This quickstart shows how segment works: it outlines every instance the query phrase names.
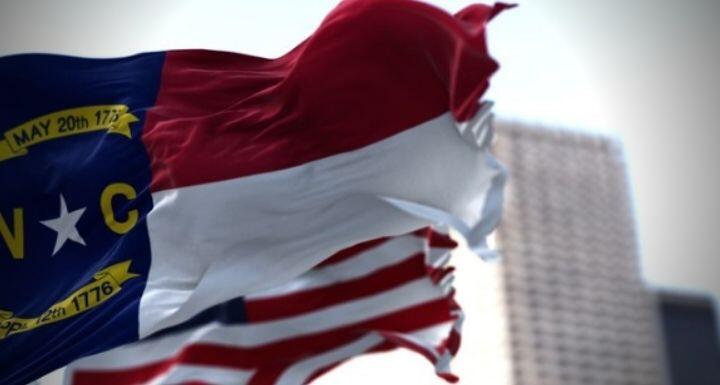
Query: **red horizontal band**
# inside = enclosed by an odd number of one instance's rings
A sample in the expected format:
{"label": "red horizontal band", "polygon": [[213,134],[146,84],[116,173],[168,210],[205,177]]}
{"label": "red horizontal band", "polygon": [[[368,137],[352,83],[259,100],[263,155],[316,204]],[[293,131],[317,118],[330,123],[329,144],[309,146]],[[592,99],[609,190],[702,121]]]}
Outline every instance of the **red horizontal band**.
{"label": "red horizontal band", "polygon": [[367,251],[376,247],[386,242],[391,238],[388,237],[382,238],[366,241],[342,250],[334,254],[327,259],[318,264],[316,267],[322,267],[330,265],[339,263],[347,260],[363,252]]}
{"label": "red horizontal band", "polygon": [[334,305],[359,299],[363,297],[383,292],[427,275],[424,259],[424,254],[418,253],[398,263],[388,266],[370,274],[356,279],[340,282],[324,287],[301,291],[272,298],[260,299],[249,299],[245,302],[247,318],[249,322],[267,321],[294,316],[307,312]]}
{"label": "red horizontal band", "polygon": [[370,1],[348,0],[341,3],[306,41],[282,57],[272,60],[231,53],[196,50],[167,52],[156,105],[148,111],[143,137],[152,165],[152,190],[156,191],[280,170],[370,145],[450,111],[461,121],[471,117],[498,64],[488,56],[483,26],[503,5],[470,7],[454,17],[435,7],[418,2],[402,0]]}

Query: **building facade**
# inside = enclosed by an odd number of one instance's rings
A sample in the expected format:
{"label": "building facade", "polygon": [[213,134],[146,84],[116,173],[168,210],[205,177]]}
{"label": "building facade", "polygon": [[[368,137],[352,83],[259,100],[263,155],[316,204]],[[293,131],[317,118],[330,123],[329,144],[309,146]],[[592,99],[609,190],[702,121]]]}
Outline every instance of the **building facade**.
{"label": "building facade", "polygon": [[503,257],[501,268],[512,372],[510,378],[513,385],[593,385],[667,385],[667,375],[655,298],[641,278],[629,189],[621,148],[616,141],[600,136],[568,131],[531,128],[516,123],[496,123],[496,154],[510,171],[502,223],[497,234],[497,241]]}

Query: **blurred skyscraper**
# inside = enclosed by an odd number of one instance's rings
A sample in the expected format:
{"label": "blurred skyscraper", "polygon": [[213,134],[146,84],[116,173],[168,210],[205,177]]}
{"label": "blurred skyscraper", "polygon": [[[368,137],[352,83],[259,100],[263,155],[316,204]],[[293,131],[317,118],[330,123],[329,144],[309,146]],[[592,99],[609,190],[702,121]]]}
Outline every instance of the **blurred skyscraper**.
{"label": "blurred skyscraper", "polygon": [[640,274],[636,238],[623,156],[619,144],[608,138],[576,132],[531,128],[509,123],[496,124],[498,138],[495,152],[510,171],[503,221],[497,235],[503,258],[501,269],[511,364],[511,383],[515,385],[593,385],[667,385],[667,373],[655,297],[646,288]]}

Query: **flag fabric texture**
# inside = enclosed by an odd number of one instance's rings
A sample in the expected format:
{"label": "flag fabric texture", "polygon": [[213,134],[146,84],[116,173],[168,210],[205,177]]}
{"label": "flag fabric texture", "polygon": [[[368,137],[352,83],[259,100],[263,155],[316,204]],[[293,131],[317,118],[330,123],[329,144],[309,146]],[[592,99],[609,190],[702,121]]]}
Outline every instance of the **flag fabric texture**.
{"label": "flag fabric texture", "polygon": [[353,356],[400,347],[411,349],[423,355],[435,365],[438,375],[451,381],[456,379],[449,371],[449,362],[459,348],[462,314],[454,301],[451,285],[452,269],[446,266],[450,250],[456,244],[446,236],[428,230],[406,235],[369,241],[340,252],[307,273],[283,285],[222,304],[197,316],[192,320],[144,340],[77,361],[66,369],[66,385],[212,384],[217,385],[299,385],[304,384]]}
{"label": "flag fabric texture", "polygon": [[455,228],[478,250],[498,220],[504,172],[488,150],[487,110],[478,103],[498,65],[487,54],[484,25],[505,6],[471,6],[453,16],[431,6],[407,0],[350,0],[340,3],[305,42],[278,59],[266,59],[234,53],[194,50],[147,53],[125,58],[93,59],[37,54],[0,57],[0,344],[0,379],[3,384],[23,384],[73,360],[146,337],[187,320],[211,306],[269,288],[295,278],[335,252],[370,239],[401,234],[437,223]]}

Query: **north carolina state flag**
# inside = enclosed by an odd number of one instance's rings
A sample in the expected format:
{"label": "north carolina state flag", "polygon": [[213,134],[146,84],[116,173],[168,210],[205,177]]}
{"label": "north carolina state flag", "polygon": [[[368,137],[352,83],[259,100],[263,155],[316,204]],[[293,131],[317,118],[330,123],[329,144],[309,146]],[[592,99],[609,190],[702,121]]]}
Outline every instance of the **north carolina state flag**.
{"label": "north carolina state flag", "polygon": [[453,226],[478,249],[498,219],[503,171],[488,151],[488,112],[479,102],[497,65],[487,54],[484,26],[503,6],[472,5],[454,16],[426,4],[401,0],[351,0],[342,2],[304,43],[278,59],[266,59],[234,53],[193,50],[147,53],[118,59],[91,59],[30,53],[0,58],[0,374],[2,384],[22,384],[74,359],[133,341],[182,322],[214,304],[272,287],[298,276],[337,251],[374,238],[405,233],[433,224]]}

